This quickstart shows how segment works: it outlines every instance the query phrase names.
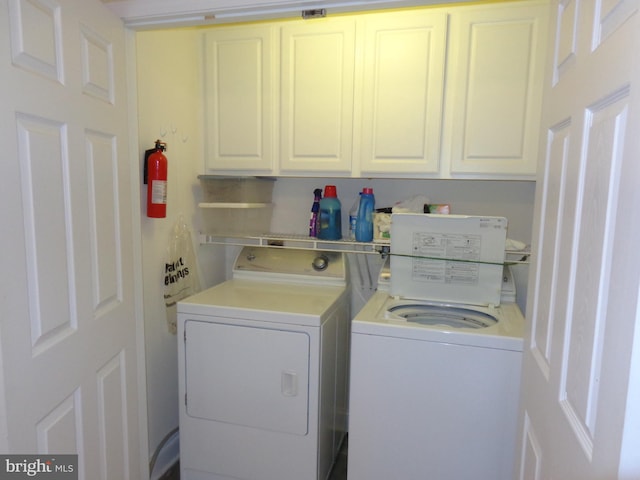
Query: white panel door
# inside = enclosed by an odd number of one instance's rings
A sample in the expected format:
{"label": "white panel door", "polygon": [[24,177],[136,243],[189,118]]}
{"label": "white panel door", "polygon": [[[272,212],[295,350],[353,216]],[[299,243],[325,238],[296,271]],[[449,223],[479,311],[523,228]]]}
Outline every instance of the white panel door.
{"label": "white panel door", "polygon": [[548,60],[535,217],[534,254],[529,285],[528,330],[525,341],[521,405],[520,461],[515,479],[640,479],[640,456],[638,450],[640,419],[638,372],[640,365],[640,320],[638,307],[640,279],[640,225],[638,221],[640,158],[640,71],[637,59],[640,42],[640,21],[638,0],[602,1],[561,0],[553,2],[551,25],[554,32]]}
{"label": "white panel door", "polygon": [[14,453],[79,453],[79,479],[141,479],[147,454],[140,449],[134,272],[131,169],[128,154],[124,29],[119,21],[96,0],[4,0],[0,5],[1,36],[0,49],[0,76],[4,85],[0,93],[0,139],[3,148],[1,202],[1,240],[3,273],[0,277],[0,327],[3,381],[0,392],[6,411],[6,443],[1,450]]}

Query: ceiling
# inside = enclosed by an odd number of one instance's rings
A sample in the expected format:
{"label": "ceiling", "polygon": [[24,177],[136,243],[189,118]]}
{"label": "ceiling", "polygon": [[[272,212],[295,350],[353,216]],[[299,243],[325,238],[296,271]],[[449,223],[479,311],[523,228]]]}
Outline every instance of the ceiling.
{"label": "ceiling", "polygon": [[[105,5],[124,21],[126,26],[136,29],[155,28],[170,26],[198,25],[215,24],[292,17],[300,17],[303,10],[325,8],[327,14],[398,7],[453,3],[453,0],[101,0]],[[475,0],[454,0],[457,3],[473,1]]]}

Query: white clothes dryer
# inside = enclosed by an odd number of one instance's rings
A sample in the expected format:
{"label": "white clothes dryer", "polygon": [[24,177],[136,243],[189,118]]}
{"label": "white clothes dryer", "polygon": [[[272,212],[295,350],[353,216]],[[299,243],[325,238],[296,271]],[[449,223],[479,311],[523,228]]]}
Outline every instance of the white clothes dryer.
{"label": "white clothes dryer", "polygon": [[340,253],[260,247],[244,247],[235,261],[232,279],[179,302],[178,307],[180,417],[181,475],[182,480],[220,480],[224,479],[263,480],[324,480],[328,476],[346,430],[348,346],[349,326],[349,289],[345,257]]}
{"label": "white clothes dryer", "polygon": [[509,270],[503,267],[506,224],[505,218],[394,214],[392,218],[390,270],[382,271],[378,290],[352,321],[348,480],[386,480],[390,478],[444,480],[509,480],[513,477],[518,399],[524,319],[515,301],[515,292]]}

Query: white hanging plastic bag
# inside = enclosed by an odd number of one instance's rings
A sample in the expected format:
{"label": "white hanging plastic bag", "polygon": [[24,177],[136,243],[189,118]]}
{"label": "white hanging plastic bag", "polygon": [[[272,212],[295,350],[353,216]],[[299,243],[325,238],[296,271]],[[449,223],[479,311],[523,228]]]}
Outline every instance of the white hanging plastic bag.
{"label": "white hanging plastic bag", "polygon": [[198,292],[200,287],[197,269],[197,263],[190,231],[181,215],[173,228],[170,238],[164,270],[164,299],[167,310],[167,319],[169,331],[174,334],[177,332],[177,317],[176,306],[177,302]]}

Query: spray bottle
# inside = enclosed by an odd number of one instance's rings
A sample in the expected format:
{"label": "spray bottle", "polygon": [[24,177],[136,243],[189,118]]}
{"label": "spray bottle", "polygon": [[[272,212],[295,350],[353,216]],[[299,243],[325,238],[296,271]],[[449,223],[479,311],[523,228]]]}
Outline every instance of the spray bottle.
{"label": "spray bottle", "polygon": [[319,228],[319,213],[320,205],[319,205],[322,193],[322,189],[314,189],[314,201],[312,205],[309,226],[309,237],[317,237]]}

